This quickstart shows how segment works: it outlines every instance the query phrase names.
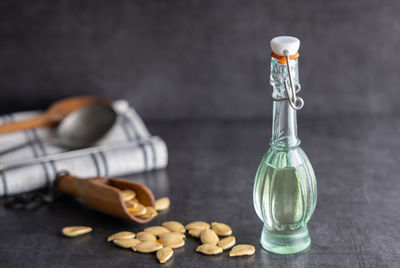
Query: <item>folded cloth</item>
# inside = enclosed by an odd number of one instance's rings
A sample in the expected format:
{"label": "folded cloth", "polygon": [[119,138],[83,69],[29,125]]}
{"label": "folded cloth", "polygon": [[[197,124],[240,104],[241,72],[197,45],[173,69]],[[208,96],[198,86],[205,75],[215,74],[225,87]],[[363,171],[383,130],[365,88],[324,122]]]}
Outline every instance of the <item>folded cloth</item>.
{"label": "folded cloth", "polygon": [[[105,137],[92,147],[70,151],[48,142],[57,136],[53,128],[44,127],[0,135],[0,165],[6,167],[11,163],[26,161],[29,165],[21,167],[6,169],[0,172],[0,196],[13,195],[35,190],[45,187],[50,187],[54,181],[58,172],[65,171],[81,177],[106,176],[119,176],[147,171],[166,167],[168,157],[166,145],[163,140],[155,136],[151,136],[141,119],[133,108],[124,100],[114,101],[113,106],[118,115],[117,120]],[[29,111],[0,116],[0,124],[28,119],[40,114],[40,111]]]}

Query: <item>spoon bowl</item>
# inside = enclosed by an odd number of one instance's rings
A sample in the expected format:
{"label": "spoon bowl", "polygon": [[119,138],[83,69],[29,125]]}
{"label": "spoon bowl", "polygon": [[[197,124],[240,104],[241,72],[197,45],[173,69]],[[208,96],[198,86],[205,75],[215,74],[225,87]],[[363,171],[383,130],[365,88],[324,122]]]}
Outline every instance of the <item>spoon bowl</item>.
{"label": "spoon bowl", "polygon": [[60,146],[71,149],[81,148],[90,146],[104,136],[111,128],[116,121],[117,115],[111,105],[103,103],[93,103],[95,104],[90,104],[67,115],[60,123],[57,128],[57,142]]}

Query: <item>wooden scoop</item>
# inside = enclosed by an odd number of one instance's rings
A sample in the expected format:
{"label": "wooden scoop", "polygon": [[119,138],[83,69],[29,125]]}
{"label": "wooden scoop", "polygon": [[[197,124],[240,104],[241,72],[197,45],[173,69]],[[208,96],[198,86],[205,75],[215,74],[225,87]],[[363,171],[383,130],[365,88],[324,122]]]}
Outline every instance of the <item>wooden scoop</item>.
{"label": "wooden scoop", "polygon": [[47,126],[54,125],[60,122],[68,115],[73,112],[86,106],[91,104],[100,103],[109,104],[110,102],[106,100],[99,98],[91,96],[82,96],[78,97],[74,97],[61,100],[56,102],[52,105],[42,114],[32,119],[27,120],[23,121],[4,124],[0,126],[0,134],[16,131],[24,130],[43,126]]}
{"label": "wooden scoop", "polygon": [[57,177],[56,188],[60,191],[77,197],[83,200],[86,204],[99,211],[111,215],[121,218],[128,219],[141,223],[147,223],[155,217],[143,218],[134,216],[129,213],[122,197],[121,190],[129,189],[136,191],[136,197],[142,205],[147,206],[155,207],[154,195],[148,187],[142,184],[122,179],[116,178],[97,177],[86,179],[82,179],[72,176],[67,173],[60,173]]}

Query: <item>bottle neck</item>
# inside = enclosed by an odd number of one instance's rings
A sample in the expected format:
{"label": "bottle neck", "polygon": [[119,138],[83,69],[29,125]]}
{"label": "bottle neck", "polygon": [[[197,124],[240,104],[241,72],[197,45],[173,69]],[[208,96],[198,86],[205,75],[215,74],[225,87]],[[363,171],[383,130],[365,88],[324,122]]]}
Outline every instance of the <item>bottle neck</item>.
{"label": "bottle neck", "polygon": [[277,149],[288,149],[296,147],[300,144],[300,140],[297,134],[297,112],[289,105],[288,101],[282,101],[278,102],[274,102],[273,109],[272,138],[271,136],[270,145]]}
{"label": "bottle neck", "polygon": [[[281,150],[292,149],[290,148],[296,147],[300,144],[300,140],[297,135],[297,111],[291,107],[288,101],[273,101],[273,113],[272,136],[269,144],[276,149]],[[273,87],[273,97],[279,99],[288,97],[287,93],[284,86],[284,82],[288,77],[287,64],[280,64],[276,58],[272,58],[271,63],[271,71],[270,82]],[[298,68],[298,59],[290,60],[290,66],[294,86],[299,83]]]}

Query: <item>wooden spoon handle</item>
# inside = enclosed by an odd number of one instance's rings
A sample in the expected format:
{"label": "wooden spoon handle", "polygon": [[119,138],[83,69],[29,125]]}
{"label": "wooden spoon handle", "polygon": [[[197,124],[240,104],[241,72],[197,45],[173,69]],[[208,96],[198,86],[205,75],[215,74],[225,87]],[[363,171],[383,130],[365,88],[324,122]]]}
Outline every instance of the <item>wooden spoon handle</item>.
{"label": "wooden spoon handle", "polygon": [[80,179],[77,178],[66,173],[63,173],[57,176],[57,190],[61,192],[65,193],[78,197],[80,197],[81,189],[83,188],[82,186],[85,182],[84,180]]}
{"label": "wooden spoon handle", "polygon": [[0,126],[0,134],[23,130],[34,128],[42,126],[45,126],[53,124],[54,122],[50,120],[49,119],[45,114],[39,116],[32,119],[27,120],[18,122],[9,123],[1,125]]}

